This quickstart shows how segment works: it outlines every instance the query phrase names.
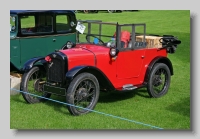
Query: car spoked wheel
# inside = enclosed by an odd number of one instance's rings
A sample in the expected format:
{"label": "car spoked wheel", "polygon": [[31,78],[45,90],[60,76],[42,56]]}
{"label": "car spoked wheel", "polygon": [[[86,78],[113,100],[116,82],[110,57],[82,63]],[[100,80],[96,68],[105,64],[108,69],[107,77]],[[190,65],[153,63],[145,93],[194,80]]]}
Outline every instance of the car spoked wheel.
{"label": "car spoked wheel", "polygon": [[[23,98],[29,103],[36,103],[41,102],[46,100],[48,99],[44,99],[47,98],[48,98],[52,95],[51,94],[43,92],[43,86],[46,81],[46,77],[45,76],[44,71],[43,71],[38,67],[33,67],[31,70],[23,74],[22,80],[20,88],[20,90],[24,92],[25,93],[22,93]],[[41,97],[46,97],[44,98],[40,98]]]}
{"label": "car spoked wheel", "polygon": [[35,91],[40,92],[44,91],[43,90],[43,86],[46,81],[45,81],[42,79],[36,79],[34,83],[34,87]]}
{"label": "car spoked wheel", "polygon": [[[89,106],[90,105],[95,94],[94,95],[95,90],[95,86],[94,86],[93,82],[92,82],[89,80],[84,80],[86,81],[82,81],[77,88],[77,90],[75,92],[74,100],[74,104],[77,106],[84,107],[84,108]],[[77,107],[78,111],[82,111],[83,110],[78,108]]]}
{"label": "car spoked wheel", "polygon": [[95,76],[89,73],[81,73],[73,79],[73,80],[70,84],[67,91],[66,100],[67,104],[68,103],[72,105],[67,105],[67,107],[70,113],[74,115],[78,115],[85,114],[91,112],[94,108],[95,107],[99,97],[99,85],[98,81]]}
{"label": "car spoked wheel", "polygon": [[157,63],[153,68],[150,74],[150,75],[147,87],[148,92],[151,98],[152,97],[157,98],[162,96],[166,94],[169,88],[170,84],[171,76],[170,71],[167,65],[162,63]]}

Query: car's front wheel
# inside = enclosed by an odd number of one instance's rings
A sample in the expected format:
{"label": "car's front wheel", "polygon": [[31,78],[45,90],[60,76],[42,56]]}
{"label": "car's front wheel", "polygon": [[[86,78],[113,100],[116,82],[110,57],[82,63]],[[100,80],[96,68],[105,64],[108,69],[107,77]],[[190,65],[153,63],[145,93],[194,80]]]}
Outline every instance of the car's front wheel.
{"label": "car's front wheel", "polygon": [[170,84],[171,76],[170,71],[167,65],[163,63],[158,63],[156,64],[155,64],[150,74],[149,80],[147,86],[148,93],[150,96],[151,97],[157,98],[162,96],[166,94],[168,91]]}
{"label": "car's front wheel", "polygon": [[67,107],[69,111],[72,115],[80,115],[88,113],[92,111],[96,105],[97,102],[99,97],[99,85],[98,81],[95,76],[89,73],[81,73],[73,79],[73,80],[70,84],[67,90],[66,101],[68,103]]}
{"label": "car's front wheel", "polygon": [[23,91],[22,94],[23,98],[29,103],[36,103],[41,102],[47,100],[46,98],[48,98],[52,95],[51,94],[43,92],[43,86],[46,81],[46,78],[44,70],[41,69],[37,66],[35,66],[29,71],[23,74],[22,80],[21,83],[20,90]]}

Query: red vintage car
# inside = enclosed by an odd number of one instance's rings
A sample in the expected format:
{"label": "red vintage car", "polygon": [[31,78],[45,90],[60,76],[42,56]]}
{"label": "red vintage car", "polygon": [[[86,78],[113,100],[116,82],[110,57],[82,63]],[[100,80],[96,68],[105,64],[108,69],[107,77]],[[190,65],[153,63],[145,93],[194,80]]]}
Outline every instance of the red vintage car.
{"label": "red vintage car", "polygon": [[[107,23],[99,21],[80,21],[81,26],[85,25],[87,31],[77,34],[77,42],[73,42],[69,41],[63,46],[61,50],[57,50],[44,57],[33,58],[26,62],[23,68],[24,72],[21,85],[21,91],[29,93],[22,93],[25,100],[29,103],[35,103],[47,100],[52,94],[66,97],[67,107],[69,111],[72,115],[79,115],[87,113],[94,109],[98,101],[100,91],[131,91],[142,87],[146,87],[150,97],[158,98],[166,94],[170,86],[170,79],[173,74],[173,67],[171,61],[167,57],[168,53],[174,53],[178,45],[182,42],[172,35],[162,35],[164,36],[146,34],[146,24],[129,24]],[[35,94],[42,97],[35,96],[31,94]],[[91,33],[96,31],[98,33]]]}

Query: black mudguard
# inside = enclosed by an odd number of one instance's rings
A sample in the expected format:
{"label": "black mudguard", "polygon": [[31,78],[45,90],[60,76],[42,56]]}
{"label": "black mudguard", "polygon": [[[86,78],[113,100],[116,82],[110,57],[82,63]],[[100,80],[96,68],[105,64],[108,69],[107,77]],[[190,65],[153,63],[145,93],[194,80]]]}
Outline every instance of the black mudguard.
{"label": "black mudguard", "polygon": [[148,66],[145,76],[144,83],[145,85],[147,83],[152,69],[155,64],[158,63],[164,63],[169,67],[171,75],[173,75],[174,74],[173,69],[173,67],[171,61],[166,57],[157,57],[155,58],[154,58]]}
{"label": "black mudguard", "polygon": [[66,77],[67,85],[69,85],[72,80],[79,74],[85,72],[87,72],[93,74],[97,79],[99,83],[102,88],[106,88],[108,90],[115,90],[115,89],[111,82],[110,81],[102,71],[95,67],[91,66],[86,66],[82,65],[84,66],[78,66],[73,68],[66,73]]}
{"label": "black mudguard", "polygon": [[37,66],[38,65],[42,66],[40,65],[44,66],[46,62],[45,59],[45,57],[36,57],[31,59],[30,59],[26,62],[25,63],[23,66],[22,71],[23,72],[28,72],[37,62]]}

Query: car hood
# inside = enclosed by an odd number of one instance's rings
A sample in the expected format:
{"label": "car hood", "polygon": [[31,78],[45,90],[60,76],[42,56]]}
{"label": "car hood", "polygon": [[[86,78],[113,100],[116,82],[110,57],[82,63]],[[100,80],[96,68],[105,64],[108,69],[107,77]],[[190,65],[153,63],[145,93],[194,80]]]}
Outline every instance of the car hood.
{"label": "car hood", "polygon": [[106,54],[107,56],[110,49],[109,47],[101,46],[101,45],[87,44],[80,44],[76,45],[77,48],[81,48],[89,51],[93,53],[97,56],[98,55],[104,54],[105,55]]}
{"label": "car hood", "polygon": [[108,56],[109,54],[109,48],[101,46],[94,45],[90,44],[77,44],[76,47],[69,49],[63,50],[59,50],[67,56],[68,60],[68,67],[69,69],[75,66],[82,65],[96,66],[97,61],[97,57],[102,56],[100,57]]}

